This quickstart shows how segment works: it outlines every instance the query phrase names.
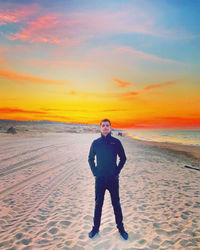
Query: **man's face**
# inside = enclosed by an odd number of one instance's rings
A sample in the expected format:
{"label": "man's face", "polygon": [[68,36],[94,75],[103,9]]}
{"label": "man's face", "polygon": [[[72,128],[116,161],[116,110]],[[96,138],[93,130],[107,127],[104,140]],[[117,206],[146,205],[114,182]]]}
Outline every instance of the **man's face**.
{"label": "man's face", "polygon": [[105,137],[109,132],[110,134],[111,128],[110,123],[106,121],[107,122],[102,122],[100,128],[101,132]]}

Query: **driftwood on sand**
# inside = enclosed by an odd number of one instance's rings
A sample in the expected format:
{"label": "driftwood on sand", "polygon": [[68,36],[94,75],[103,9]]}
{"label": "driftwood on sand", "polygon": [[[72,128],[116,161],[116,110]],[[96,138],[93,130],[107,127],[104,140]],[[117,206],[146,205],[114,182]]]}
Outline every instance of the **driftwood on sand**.
{"label": "driftwood on sand", "polygon": [[200,169],[189,166],[184,165],[186,166],[183,167],[195,170],[200,171]]}

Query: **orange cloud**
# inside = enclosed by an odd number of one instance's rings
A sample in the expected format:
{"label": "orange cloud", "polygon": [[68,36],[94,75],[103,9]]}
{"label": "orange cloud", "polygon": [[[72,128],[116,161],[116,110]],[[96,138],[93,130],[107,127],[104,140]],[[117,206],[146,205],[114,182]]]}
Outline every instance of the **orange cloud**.
{"label": "orange cloud", "polygon": [[80,92],[72,90],[72,91],[67,92],[71,95],[76,95],[81,93],[82,95],[83,93],[84,92]]}
{"label": "orange cloud", "polygon": [[125,82],[119,79],[116,78],[112,79],[112,80],[117,83],[118,86],[123,88],[127,86],[133,84],[130,82]]}
{"label": "orange cloud", "polygon": [[50,112],[58,111],[65,112],[78,112],[76,111],[81,112],[87,112],[90,110],[86,109],[69,109],[71,108],[67,109],[62,109],[48,108],[43,108],[39,109],[42,110]]}
{"label": "orange cloud", "polygon": [[46,112],[37,111],[33,110],[27,110],[16,108],[0,108],[0,113],[5,114],[17,113],[21,113],[36,114],[45,114]]}
{"label": "orange cloud", "polygon": [[173,80],[175,81],[171,81],[155,84],[149,85],[144,88],[144,90],[151,90],[152,89],[164,87],[170,85],[176,84],[178,81],[179,80]]}
{"label": "orange cloud", "polygon": [[66,95],[66,96],[70,95],[71,97],[84,98],[88,98],[88,100],[90,100],[96,98],[96,100],[99,99],[101,100],[102,98],[104,99],[106,98],[110,100],[112,99],[118,101],[118,99],[129,100],[139,94],[140,94],[139,92],[129,91],[117,93],[115,92],[88,92],[73,90],[69,90],[71,91],[63,92],[49,91],[49,93],[53,93],[55,96],[55,94],[62,95]]}
{"label": "orange cloud", "polygon": [[102,112],[118,112],[125,111],[129,111],[129,109],[104,109],[106,110],[102,110]]}
{"label": "orange cloud", "polygon": [[29,82],[39,84],[43,84],[60,85],[66,85],[67,83],[63,81],[59,81],[46,79],[30,75],[27,75],[16,72],[9,70],[0,70],[0,76],[2,77],[10,80],[21,81]]}
{"label": "orange cloud", "polygon": [[111,95],[103,93],[92,92],[88,92],[80,91],[73,90],[66,92],[62,92],[62,94],[65,94],[73,96],[89,97],[94,97],[98,98],[99,96],[99,98],[108,96],[112,96]]}
{"label": "orange cloud", "polygon": [[126,91],[128,92],[118,94],[118,97],[128,99],[134,97],[140,93],[138,92],[130,91]]}
{"label": "orange cloud", "polygon": [[[122,93],[111,93],[113,92],[105,93],[89,92],[77,91],[73,90],[66,93],[66,94],[77,96],[85,97],[89,97],[104,98],[118,98],[129,99],[139,94],[139,92],[129,91]],[[65,94],[64,92],[63,94]]]}
{"label": "orange cloud", "polygon": [[187,118],[179,117],[159,117],[153,118],[152,116],[152,119],[139,119],[141,118],[129,120],[130,119],[124,119],[123,121],[119,121],[113,120],[112,122],[112,126],[116,128],[124,128],[144,129],[151,129],[158,128],[162,129],[163,128],[167,129],[180,128],[199,128],[200,126],[200,119],[198,118],[193,118],[185,117]]}

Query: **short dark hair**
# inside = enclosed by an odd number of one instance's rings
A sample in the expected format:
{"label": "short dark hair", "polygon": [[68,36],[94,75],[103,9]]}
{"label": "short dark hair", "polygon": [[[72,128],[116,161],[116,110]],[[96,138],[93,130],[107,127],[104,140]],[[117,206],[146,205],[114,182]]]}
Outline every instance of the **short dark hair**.
{"label": "short dark hair", "polygon": [[109,122],[111,127],[111,123],[109,119],[103,119],[102,121],[101,119],[100,125],[101,127],[102,122]]}

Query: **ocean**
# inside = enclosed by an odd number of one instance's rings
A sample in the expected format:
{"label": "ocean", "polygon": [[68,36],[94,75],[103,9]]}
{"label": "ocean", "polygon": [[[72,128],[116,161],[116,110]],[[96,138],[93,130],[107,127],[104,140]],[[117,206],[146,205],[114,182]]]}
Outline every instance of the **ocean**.
{"label": "ocean", "polygon": [[124,131],[132,137],[132,138],[140,140],[151,141],[162,142],[175,143],[187,145],[196,145],[200,146],[200,130],[160,130],[156,129],[152,130],[138,129],[132,130],[126,130]]}

